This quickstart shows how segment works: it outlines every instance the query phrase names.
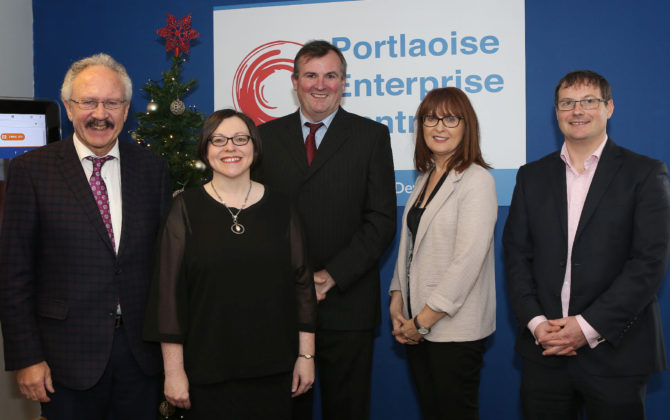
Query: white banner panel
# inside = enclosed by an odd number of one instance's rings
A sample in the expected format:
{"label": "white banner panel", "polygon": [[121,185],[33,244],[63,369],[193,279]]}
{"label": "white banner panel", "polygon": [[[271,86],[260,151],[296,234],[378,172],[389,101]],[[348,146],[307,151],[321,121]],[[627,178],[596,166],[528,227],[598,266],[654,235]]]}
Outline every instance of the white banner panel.
{"label": "white banner panel", "polygon": [[304,42],[314,39],[324,39],[340,47],[348,63],[347,84],[342,105],[346,109],[384,123],[390,129],[398,184],[399,204],[404,204],[402,197],[410,191],[413,180],[413,149],[414,115],[421,100],[427,92],[436,87],[455,86],[464,90],[472,101],[480,120],[484,158],[496,169],[500,205],[508,203],[513,177],[506,169],[515,171],[525,160],[525,29],[523,0],[487,0],[465,1],[425,0],[359,0],[361,1],[289,2],[216,7],[213,12],[215,109],[233,107],[246,113],[260,123],[295,111],[299,105],[290,80],[295,55]]}

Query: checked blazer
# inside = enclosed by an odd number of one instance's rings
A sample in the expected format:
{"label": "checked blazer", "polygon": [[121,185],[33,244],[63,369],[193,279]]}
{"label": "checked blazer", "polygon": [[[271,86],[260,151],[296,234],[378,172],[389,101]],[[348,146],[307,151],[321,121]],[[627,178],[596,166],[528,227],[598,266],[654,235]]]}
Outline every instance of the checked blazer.
{"label": "checked blazer", "polygon": [[261,125],[260,130],[264,154],[260,166],[253,171],[254,178],[276,190],[284,191],[295,202],[306,232],[311,263],[314,271],[326,269],[337,283],[329,292],[326,299],[319,303],[317,328],[346,331],[372,329],[380,322],[380,292],[378,260],[394,237],[396,224],[396,200],[394,186],[394,172],[389,133],[386,126],[339,108],[309,166],[307,162],[299,111]]}
{"label": "checked blazer", "polygon": [[4,341],[5,369],[16,370],[43,361],[50,366],[53,380],[69,388],[81,390],[92,387],[101,376],[108,361],[112,346],[117,298],[122,307],[125,332],[134,357],[147,374],[157,374],[162,367],[159,346],[142,341],[141,335],[157,230],[172,195],[166,162],[154,153],[131,143],[119,141],[122,197],[122,226],[117,256],[114,252],[71,137],[14,158],[10,163],[7,184],[7,192],[0,235],[0,316]]}

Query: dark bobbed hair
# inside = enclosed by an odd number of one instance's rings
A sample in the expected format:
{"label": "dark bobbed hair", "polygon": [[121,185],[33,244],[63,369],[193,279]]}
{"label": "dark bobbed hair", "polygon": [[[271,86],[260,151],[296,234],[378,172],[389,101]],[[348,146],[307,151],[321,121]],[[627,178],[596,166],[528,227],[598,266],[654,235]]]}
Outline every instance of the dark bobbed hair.
{"label": "dark bobbed hair", "polygon": [[459,124],[464,124],[463,139],[447,163],[446,173],[454,169],[461,173],[473,163],[477,164],[487,169],[492,167],[484,161],[480,147],[480,137],[478,119],[470,101],[463,91],[455,87],[435,88],[427,94],[417,109],[415,120],[417,126],[414,159],[416,170],[422,173],[432,170],[434,166],[433,153],[428,147],[425,141],[422,117],[426,115],[452,115],[464,117]]}
{"label": "dark bobbed hair", "polygon": [[588,70],[575,70],[565,75],[558,83],[555,89],[554,102],[556,108],[558,104],[558,93],[561,88],[568,88],[575,85],[580,85],[595,86],[599,88],[603,99],[607,102],[612,98],[611,87],[608,81],[601,75],[595,72]]}
{"label": "dark bobbed hair", "polygon": [[223,109],[214,112],[205,120],[198,141],[198,158],[211,170],[211,166],[208,160],[207,155],[210,138],[222,121],[229,118],[236,117],[240,118],[247,125],[253,146],[253,155],[252,168],[259,162],[262,156],[262,144],[259,131],[252,119],[245,114],[232,109]]}
{"label": "dark bobbed hair", "polygon": [[324,40],[313,40],[306,43],[297,53],[294,60],[293,78],[296,79],[299,77],[299,60],[303,58],[308,61],[313,58],[319,58],[325,56],[331,51],[335,52],[341,61],[341,76],[343,80],[346,76],[347,63],[341,51],[335,46]]}

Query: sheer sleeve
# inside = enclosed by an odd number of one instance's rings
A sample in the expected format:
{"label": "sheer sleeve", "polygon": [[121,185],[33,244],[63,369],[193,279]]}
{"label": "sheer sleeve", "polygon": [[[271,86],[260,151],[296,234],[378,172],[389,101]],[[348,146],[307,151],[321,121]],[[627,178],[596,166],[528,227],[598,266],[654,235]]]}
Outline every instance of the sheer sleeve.
{"label": "sheer sleeve", "polygon": [[313,273],[308,264],[307,250],[305,238],[297,212],[292,207],[289,225],[289,238],[292,268],[296,278],[295,282],[298,320],[298,327],[300,331],[311,332],[315,332],[317,308],[316,294],[313,279]]}
{"label": "sheer sleeve", "polygon": [[144,328],[144,339],[152,341],[183,343],[188,320],[186,283],[183,279],[182,270],[186,239],[191,232],[186,206],[182,194],[175,198],[159,233],[156,249],[151,287]]}

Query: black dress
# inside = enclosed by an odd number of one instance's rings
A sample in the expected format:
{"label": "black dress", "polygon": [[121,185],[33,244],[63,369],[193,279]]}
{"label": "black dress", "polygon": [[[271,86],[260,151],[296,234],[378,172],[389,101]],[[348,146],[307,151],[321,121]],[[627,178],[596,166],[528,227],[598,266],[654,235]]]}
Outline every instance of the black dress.
{"label": "black dress", "polygon": [[185,371],[191,384],[213,384],[235,379],[258,378],[292,371],[298,352],[298,331],[314,332],[316,317],[316,302],[312,273],[307,266],[304,239],[297,215],[290,207],[287,198],[267,189],[260,201],[242,210],[237,220],[247,229],[241,236],[231,231],[232,219],[227,209],[200,187],[183,192],[175,198],[159,236],[156,261],[144,333],[147,340],[183,344]]}

